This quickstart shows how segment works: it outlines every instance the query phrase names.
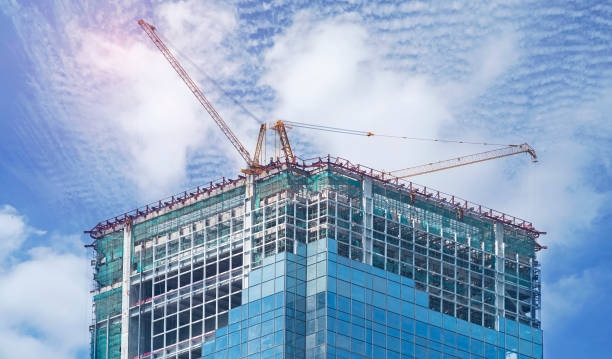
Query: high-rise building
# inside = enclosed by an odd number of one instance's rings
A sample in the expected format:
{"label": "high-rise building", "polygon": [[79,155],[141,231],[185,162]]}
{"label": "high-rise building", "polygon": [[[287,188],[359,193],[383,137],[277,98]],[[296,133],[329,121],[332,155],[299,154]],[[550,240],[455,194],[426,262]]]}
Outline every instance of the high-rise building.
{"label": "high-rise building", "polygon": [[95,359],[124,358],[246,358],[250,359],[281,358],[470,358],[521,359],[542,357],[542,335],[540,317],[540,267],[536,259],[539,234],[530,223],[440,192],[388,177],[384,173],[329,157],[300,165],[272,164],[262,174],[198,188],[98,224],[91,231],[95,257],[94,322],[91,327],[91,357]]}

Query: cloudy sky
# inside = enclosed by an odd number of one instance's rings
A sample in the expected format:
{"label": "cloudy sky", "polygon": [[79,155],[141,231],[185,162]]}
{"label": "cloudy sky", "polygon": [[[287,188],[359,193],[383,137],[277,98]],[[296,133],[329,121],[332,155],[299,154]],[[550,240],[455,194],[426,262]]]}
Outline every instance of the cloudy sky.
{"label": "cloudy sky", "polygon": [[[506,144],[527,142],[535,148],[541,161],[535,165],[524,155],[419,177],[414,181],[532,221],[538,229],[548,232],[540,241],[549,248],[539,254],[543,268],[543,320],[547,358],[606,357],[612,324],[611,201],[612,180],[612,5],[599,1],[560,2],[522,1],[423,2],[285,1],[38,1],[0,0],[0,319],[0,358],[79,358],[87,356],[91,277],[88,252],[81,246],[89,240],[82,231],[111,216],[223,176],[235,177],[243,164],[237,154],[135,22],[143,17],[155,26],[249,150],[254,147],[258,121],[237,106],[232,97],[262,120],[282,119],[416,137],[431,137]],[[300,157],[331,154],[387,171],[489,149],[478,146],[363,138],[293,129],[289,134]]]}

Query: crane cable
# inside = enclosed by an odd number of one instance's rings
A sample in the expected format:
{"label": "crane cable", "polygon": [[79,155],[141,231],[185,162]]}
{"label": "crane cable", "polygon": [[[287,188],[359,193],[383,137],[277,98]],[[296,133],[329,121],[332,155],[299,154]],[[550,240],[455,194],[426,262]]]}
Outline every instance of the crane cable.
{"label": "crane cable", "polygon": [[[201,67],[198,65],[185,54],[178,50],[178,47],[174,46],[167,38],[164,37],[161,39],[166,43],[167,47],[171,49],[174,53],[187,62],[194,68],[198,71],[205,77],[207,81],[211,82],[223,95],[229,99],[242,110],[245,114],[253,119],[260,124],[264,123],[264,121],[254,114],[247,108],[237,99],[233,96],[226,90],[215,80]],[[162,37],[159,33],[158,32],[158,36]]]}
{"label": "crane cable", "polygon": [[[292,121],[282,120],[286,124],[295,127],[315,130],[368,137],[373,137],[371,136],[409,140],[434,142],[445,143],[452,143],[478,145],[491,146],[511,146],[506,144],[467,141],[444,139],[404,136],[384,134],[374,133],[370,131],[366,131],[347,129],[329,126],[311,124]],[[182,52],[167,39],[164,36],[163,40],[174,52],[186,61],[197,70],[220,91],[223,95],[229,99],[243,111],[248,116],[261,124],[265,122],[254,114],[226,90],[203,69]]]}
{"label": "crane cable", "polygon": [[497,146],[510,146],[512,145],[494,143],[482,142],[463,141],[459,140],[441,139],[434,138],[414,137],[394,135],[373,133],[374,132],[339,128],[335,127],[303,123],[291,121],[282,121],[286,124],[293,127],[310,129],[331,132],[354,135],[369,137],[375,136],[380,137],[393,138],[407,140],[428,141],[432,142],[449,143],[470,144],[474,145]]}

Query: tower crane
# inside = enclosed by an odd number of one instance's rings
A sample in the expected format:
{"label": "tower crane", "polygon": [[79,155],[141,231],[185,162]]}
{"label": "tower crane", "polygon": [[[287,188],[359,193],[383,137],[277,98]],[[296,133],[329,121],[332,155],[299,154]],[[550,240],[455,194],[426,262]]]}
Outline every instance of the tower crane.
{"label": "tower crane", "polygon": [[492,150],[445,160],[416,166],[396,170],[387,172],[389,174],[401,179],[448,169],[452,168],[500,158],[523,153],[529,154],[532,158],[532,162],[537,162],[537,156],[534,149],[526,143],[518,145],[509,145],[505,147]]}
{"label": "tower crane", "polygon": [[[249,152],[218,113],[214,107],[191,78],[180,63],[174,56],[156,32],[156,28],[142,19],[139,19],[138,23],[177,73],[224,134],[246,163],[247,168],[240,171],[247,174],[256,174],[260,172],[262,168],[261,162],[261,152],[265,138],[266,124],[261,124],[255,151],[252,158]],[[283,121],[277,121],[272,128],[277,132],[281,146],[287,162],[296,162],[289,142]]]}
{"label": "tower crane", "polygon": [[[261,124],[253,157],[240,141],[188,74],[157,34],[154,26],[141,19],[138,23],[198,100],[241,156],[246,163],[247,168],[240,170],[246,174],[260,174],[264,169],[261,156],[267,127],[266,123]],[[405,178],[495,159],[525,153],[529,154],[532,158],[533,162],[537,162],[537,157],[534,149],[526,143],[518,145],[507,145],[497,149],[411,167],[385,172],[397,178]],[[270,128],[275,131],[279,141],[279,152],[283,151],[285,163],[295,163],[296,161],[287,133],[287,127],[295,127],[370,137],[373,136],[442,142],[449,142],[491,145],[486,143],[479,143],[422,138],[391,135],[382,135],[367,131],[360,131],[288,121],[277,120]]]}
{"label": "tower crane", "polygon": [[401,139],[430,141],[437,142],[444,142],[485,145],[497,145],[503,147],[492,150],[477,153],[425,164],[386,172],[385,173],[400,179],[444,170],[491,160],[514,155],[525,153],[531,156],[533,162],[537,162],[537,156],[535,151],[528,143],[507,145],[473,142],[411,137],[404,136],[379,134],[369,131],[363,131],[347,129],[289,121],[283,122],[290,128],[294,127],[338,133],[370,137],[374,136]]}

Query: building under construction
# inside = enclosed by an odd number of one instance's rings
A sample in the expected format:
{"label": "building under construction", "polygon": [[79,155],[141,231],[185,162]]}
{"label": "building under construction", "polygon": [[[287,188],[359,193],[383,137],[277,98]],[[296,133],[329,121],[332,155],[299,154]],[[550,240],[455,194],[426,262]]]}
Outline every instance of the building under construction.
{"label": "building under construction", "polygon": [[[155,28],[141,20],[143,28],[247,162],[248,167],[238,179],[223,180],[176,195],[100,223],[88,232],[93,239],[95,288],[93,292],[94,312],[91,328],[91,359],[171,358],[175,359],[362,358],[474,358],[509,359],[542,358],[540,267],[535,253],[542,248],[536,240],[540,234],[529,222],[411,182],[406,179],[331,156],[300,161],[294,157],[281,121],[274,126],[284,158],[264,165],[258,161],[265,124],[253,159],[155,33]],[[461,158],[412,168],[418,174],[523,152],[536,156],[530,146],[522,145]]]}
{"label": "building under construction", "polygon": [[[258,176],[223,181],[176,196],[98,224],[90,233],[95,237],[95,314],[92,326],[92,358],[252,358],[336,358],[358,347],[361,356],[378,358],[376,348],[397,354],[397,358],[441,357],[442,353],[458,357],[513,358],[541,358],[542,338],[540,327],[540,268],[536,258],[538,233],[530,223],[412,183],[386,179],[384,173],[339,159],[327,157],[299,164],[275,163]],[[344,332],[342,324],[364,333]],[[387,337],[386,344],[375,340],[378,334]],[[350,338],[343,349],[339,336]]]}

